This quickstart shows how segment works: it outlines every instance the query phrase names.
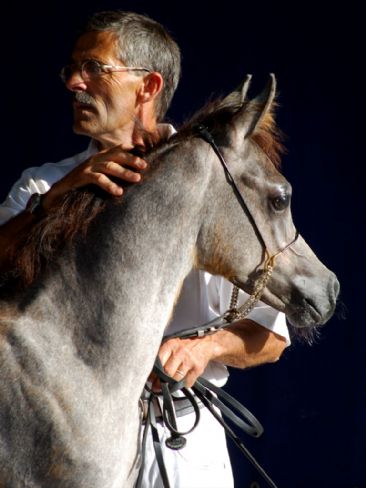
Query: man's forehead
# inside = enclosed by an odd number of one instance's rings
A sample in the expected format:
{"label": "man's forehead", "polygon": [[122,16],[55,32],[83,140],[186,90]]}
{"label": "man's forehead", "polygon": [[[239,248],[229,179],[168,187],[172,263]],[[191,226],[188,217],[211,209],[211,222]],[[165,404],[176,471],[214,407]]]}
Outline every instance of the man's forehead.
{"label": "man's forehead", "polygon": [[108,60],[106,59],[118,59],[117,52],[117,41],[114,33],[106,31],[101,32],[93,31],[81,35],[76,42],[72,54],[72,59],[75,61],[91,58]]}

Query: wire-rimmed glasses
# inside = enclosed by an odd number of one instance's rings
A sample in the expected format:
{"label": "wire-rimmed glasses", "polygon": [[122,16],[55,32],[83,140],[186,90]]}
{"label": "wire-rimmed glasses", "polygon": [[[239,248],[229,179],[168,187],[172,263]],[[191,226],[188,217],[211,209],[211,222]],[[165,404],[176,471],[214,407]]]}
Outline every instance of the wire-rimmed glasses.
{"label": "wire-rimmed glasses", "polygon": [[116,72],[131,71],[141,71],[152,72],[148,69],[143,67],[129,67],[105,64],[93,59],[85,60],[79,64],[71,64],[63,67],[60,73],[61,80],[66,84],[72,76],[75,71],[79,70],[81,77],[84,81],[89,81],[89,80],[100,76],[106,73]]}

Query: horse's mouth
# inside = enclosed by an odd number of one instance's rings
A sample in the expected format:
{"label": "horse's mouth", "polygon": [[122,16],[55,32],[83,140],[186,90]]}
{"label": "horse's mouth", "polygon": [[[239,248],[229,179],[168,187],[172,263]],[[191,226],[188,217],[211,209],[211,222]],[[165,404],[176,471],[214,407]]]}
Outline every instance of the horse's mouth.
{"label": "horse's mouth", "polygon": [[304,298],[301,304],[294,307],[295,309],[285,313],[291,325],[298,328],[312,327],[316,327],[325,324],[333,312],[333,309],[324,315],[318,310],[316,306],[310,299]]}
{"label": "horse's mouth", "polygon": [[[338,288],[332,293],[322,299],[320,296],[314,295],[313,297],[304,296],[301,291],[296,290],[286,299],[273,290],[269,287],[265,287],[261,296],[260,300],[285,314],[291,325],[297,328],[311,328],[324,325],[330,318],[334,312],[336,304],[336,298],[338,294]],[[255,280],[251,279],[244,282],[236,277],[231,280],[233,284],[244,290],[249,294],[253,293],[255,286]],[[286,293],[282,294],[286,297]]]}

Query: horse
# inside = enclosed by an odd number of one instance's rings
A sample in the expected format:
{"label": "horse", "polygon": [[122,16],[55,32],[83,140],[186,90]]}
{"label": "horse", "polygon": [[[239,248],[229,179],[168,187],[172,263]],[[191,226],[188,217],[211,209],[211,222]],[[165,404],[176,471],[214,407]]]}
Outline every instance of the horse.
{"label": "horse", "polygon": [[[107,198],[89,189],[69,193],[60,206],[37,224],[20,250],[13,272],[4,277],[0,289],[0,355],[1,359],[0,414],[0,486],[10,488],[29,487],[128,488],[134,485],[138,461],[140,418],[139,399],[154,362],[165,328],[169,321],[183,281],[192,267],[222,275],[250,294],[253,290],[267,252],[276,257],[276,265],[261,300],[285,313],[293,327],[311,329],[325,323],[334,312],[339,286],[336,276],[320,262],[301,236],[297,236],[290,212],[291,187],[279,170],[281,144],[273,116],[275,101],[275,77],[271,76],[268,85],[258,97],[249,100],[246,94],[250,79],[226,97],[210,103],[169,140],[155,146],[146,157],[150,163],[142,185],[132,185],[122,198]],[[204,124],[224,156],[240,192],[244,195],[247,208],[243,207],[228,181],[217,156],[205,139],[197,135],[196,124]]]}

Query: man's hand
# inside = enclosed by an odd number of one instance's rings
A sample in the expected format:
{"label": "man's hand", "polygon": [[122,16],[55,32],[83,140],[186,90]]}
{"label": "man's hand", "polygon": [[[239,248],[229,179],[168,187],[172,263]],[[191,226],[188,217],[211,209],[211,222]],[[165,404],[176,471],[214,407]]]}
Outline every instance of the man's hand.
{"label": "man's hand", "polygon": [[[252,367],[261,364],[277,361],[286,347],[286,340],[282,337],[251,320],[245,319],[235,325],[201,338],[183,339],[175,338],[164,342],[161,346],[158,354],[166,373],[178,381],[184,379],[186,387],[191,387],[203,372],[210,361],[214,360],[233,367],[242,368]],[[152,377],[154,390],[159,390],[159,382]]]}
{"label": "man's hand", "polygon": [[[70,190],[92,184],[97,185],[109,193],[115,196],[121,196],[124,188],[112,181],[111,177],[116,178],[131,183],[141,181],[141,176],[137,171],[147,168],[147,163],[143,160],[124,150],[121,145],[106,150],[104,150],[90,157],[83,163],[75,168],[63,178],[54,184],[48,192],[43,195],[42,202],[42,207],[47,212],[61,200],[63,196]],[[1,271],[5,271],[13,263],[12,258],[16,253],[20,242],[22,242],[23,237],[33,226],[35,222],[34,216],[28,212],[21,212],[0,227],[0,267]]]}
{"label": "man's hand", "polygon": [[159,357],[166,373],[178,381],[184,378],[185,386],[189,388],[193,386],[198,377],[203,373],[208,363],[213,357],[213,345],[210,335],[198,340],[194,338],[192,339],[182,339],[176,338],[168,340],[161,345],[159,352]]}
{"label": "man's hand", "polygon": [[93,184],[97,185],[104,190],[114,196],[121,196],[123,193],[123,188],[112,180],[111,177],[116,178],[129,183],[136,183],[140,181],[141,177],[140,173],[133,170],[142,170],[147,167],[147,163],[142,159],[133,155],[125,150],[120,145],[100,152],[92,156],[85,161],[52,186],[50,190],[45,194],[42,201],[42,205],[46,211],[53,207],[62,197],[66,193],[70,190]]}

